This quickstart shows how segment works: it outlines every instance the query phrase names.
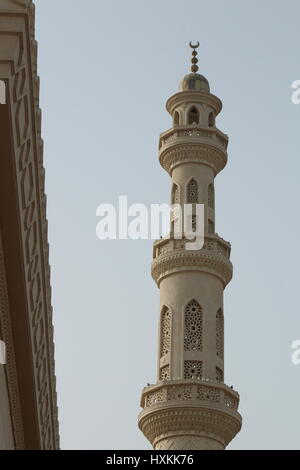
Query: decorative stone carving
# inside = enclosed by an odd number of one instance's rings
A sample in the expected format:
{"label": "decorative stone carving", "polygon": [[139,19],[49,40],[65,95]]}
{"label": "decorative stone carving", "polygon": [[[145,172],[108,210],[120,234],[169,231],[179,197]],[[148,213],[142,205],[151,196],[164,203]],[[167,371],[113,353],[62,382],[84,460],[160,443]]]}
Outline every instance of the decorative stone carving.
{"label": "decorative stone carving", "polygon": [[[34,38],[34,5],[30,0],[6,1],[5,6],[1,4],[0,23],[1,41],[6,41],[11,48],[6,61],[2,60],[0,64],[0,78],[6,81],[9,98],[12,123],[13,146],[15,154],[16,181],[21,227],[24,274],[27,284],[27,307],[29,318],[32,361],[34,372],[35,391],[41,449],[57,449],[59,445],[56,387],[54,371],[54,354],[51,297],[49,257],[49,250],[47,238],[46,201],[44,191],[43,144],[41,138],[41,111],[39,107],[39,79],[37,75],[37,43]],[[9,28],[11,28],[16,41],[11,42]],[[5,9],[11,12],[9,17],[1,14]],[[7,64],[11,65],[8,72]]]}
{"label": "decorative stone carving", "polygon": [[187,189],[187,202],[188,204],[199,203],[198,196],[198,185],[195,179],[194,178],[189,181]]}
{"label": "decorative stone carving", "polygon": [[213,169],[215,175],[221,171],[225,166],[227,162],[227,153],[221,149],[215,148],[203,143],[194,144],[188,143],[171,146],[166,149],[162,149],[159,157],[161,166],[171,175],[174,168],[179,165],[185,163],[201,163],[207,165]]}
{"label": "decorative stone carving", "polygon": [[165,380],[169,380],[170,378],[170,365],[165,365],[167,366],[163,366],[160,370],[160,379],[164,381]]}
{"label": "decorative stone carving", "polygon": [[230,261],[213,254],[209,254],[202,250],[192,251],[187,250],[178,252],[171,251],[164,254],[155,259],[152,264],[152,278],[159,284],[164,277],[168,276],[179,270],[183,270],[187,268],[211,273],[218,277],[223,283],[225,287],[230,281],[232,277],[232,265]]}
{"label": "decorative stone carving", "polygon": [[[202,381],[171,381],[159,386],[148,387],[144,389],[142,397],[142,405],[146,406],[139,416],[139,426],[156,450],[172,448],[177,449],[179,444],[182,450],[198,449],[203,447],[203,439],[207,440],[207,448],[216,449],[216,441],[220,449],[224,448],[233,438],[240,429],[241,425],[241,418],[237,410],[239,398],[237,393],[224,385]],[[178,438],[187,435],[180,444]],[[193,429],[193,436],[189,435],[189,429]],[[173,438],[176,442],[176,447],[172,447]]]}
{"label": "decorative stone carving", "polygon": [[184,351],[202,351],[203,347],[203,316],[201,307],[196,300],[191,300],[187,305],[185,309],[184,320]]}
{"label": "decorative stone carving", "polygon": [[[210,252],[214,251],[216,255],[219,255],[229,259],[231,249],[230,244],[215,234],[206,234],[203,247],[201,250]],[[175,250],[185,249],[186,243],[190,243],[190,241],[184,238],[180,239],[168,238],[158,240],[154,243],[154,247],[153,258],[155,258],[170,251]],[[188,251],[193,251],[192,249]]]}
{"label": "decorative stone carving", "polygon": [[[231,245],[215,233],[215,209],[214,178],[226,165],[228,137],[215,127],[215,119],[223,107],[221,101],[209,92],[209,82],[201,75],[192,73],[185,76],[180,91],[167,100],[167,109],[173,119],[174,127],[161,134],[159,144],[159,162],[172,178],[172,202],[176,199],[174,181],[181,188],[180,202],[194,204],[191,216],[192,227],[196,228],[195,206],[200,200],[204,202],[205,229],[204,246],[199,250],[188,250],[186,244],[192,240],[175,239],[174,216],[171,216],[170,236],[154,242],[152,269],[152,276],[160,289],[161,305],[172,305],[172,342],[161,342],[160,352],[157,384],[143,389],[141,403],[143,411],[139,414],[139,427],[156,450],[223,450],[241,428],[241,417],[238,411],[239,395],[224,384],[224,330],[222,304],[223,290],[232,278],[232,266],[230,259]],[[161,315],[161,332],[167,331],[166,317]],[[195,64],[196,45],[193,52],[192,64]],[[168,334],[161,334],[162,338],[169,338]]]}
{"label": "decorative stone carving", "polygon": [[164,306],[162,310],[161,321],[161,349],[160,356],[161,358],[168,354],[170,352],[171,348],[171,312],[169,308],[165,306]]}
{"label": "decorative stone carving", "polygon": [[184,362],[184,377],[185,379],[189,379],[196,378],[201,379],[203,374],[203,365],[202,361],[191,360],[187,360],[185,361]]}

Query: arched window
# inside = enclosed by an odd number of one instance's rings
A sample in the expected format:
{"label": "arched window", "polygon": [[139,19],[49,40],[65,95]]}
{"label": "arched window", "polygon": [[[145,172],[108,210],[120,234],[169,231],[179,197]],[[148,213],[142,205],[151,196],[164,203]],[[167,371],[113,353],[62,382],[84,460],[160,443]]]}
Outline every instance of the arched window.
{"label": "arched window", "polygon": [[195,179],[191,179],[187,187],[187,203],[198,203],[198,185]]}
{"label": "arched window", "polygon": [[216,382],[222,383],[224,379],[223,371],[218,367],[216,367]]}
{"label": "arched window", "polygon": [[179,121],[180,117],[179,116],[179,112],[177,111],[175,111],[173,120],[174,124],[174,126],[175,126],[179,125]]}
{"label": "arched window", "polygon": [[208,126],[210,127],[214,127],[215,125],[215,117],[213,112],[211,112],[209,113],[208,122]]}
{"label": "arched window", "polygon": [[194,299],[186,305],[184,315],[184,351],[202,351],[203,347],[203,318],[202,309],[199,303]]}
{"label": "arched window", "polygon": [[216,315],[216,354],[219,358],[223,360],[224,358],[224,319],[222,309],[219,309]]}
{"label": "arched window", "polygon": [[166,306],[164,306],[162,310],[161,317],[161,332],[160,337],[161,335],[160,342],[160,355],[161,359],[163,357],[170,352],[171,346],[171,313],[170,309]]}
{"label": "arched window", "polygon": [[214,185],[212,184],[211,183],[208,187],[208,206],[213,209],[214,209],[215,205],[214,189]]}
{"label": "arched window", "polygon": [[199,124],[199,113],[198,109],[194,106],[189,110],[188,115],[188,124]]}
{"label": "arched window", "polygon": [[0,80],[0,104],[6,104],[6,86],[4,81]]}

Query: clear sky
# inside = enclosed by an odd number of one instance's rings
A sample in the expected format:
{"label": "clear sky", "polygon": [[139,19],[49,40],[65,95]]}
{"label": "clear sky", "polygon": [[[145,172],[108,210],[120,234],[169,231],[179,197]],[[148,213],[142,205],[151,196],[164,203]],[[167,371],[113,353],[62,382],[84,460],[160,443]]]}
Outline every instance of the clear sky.
{"label": "clear sky", "polygon": [[180,80],[189,70],[189,41],[200,41],[200,71],[209,79],[212,92],[222,99],[224,107],[216,125],[229,136],[229,164],[216,178],[216,231],[232,243],[233,280],[225,290],[225,380],[239,391],[243,428],[228,449],[300,449],[299,422],[300,367],[291,363],[291,342],[300,338],[299,239],[299,140],[300,106],[291,103],[292,81],[299,79],[300,5],[298,0],[239,1],[235,0],[184,2],[176,0],[116,0],[110,3],[99,0],[36,0],[36,36],[39,43],[39,68],[43,122],[52,280],[61,445],[63,449],[150,449],[149,445],[137,427],[140,392],[145,383],[156,381],[157,331],[159,292],[150,275],[152,241],[101,241],[96,238],[96,208],[102,202],[117,203],[119,195],[127,195],[130,203],[169,203],[170,178],[158,163],[158,135],[172,126],[165,108],[166,99],[177,91]]}

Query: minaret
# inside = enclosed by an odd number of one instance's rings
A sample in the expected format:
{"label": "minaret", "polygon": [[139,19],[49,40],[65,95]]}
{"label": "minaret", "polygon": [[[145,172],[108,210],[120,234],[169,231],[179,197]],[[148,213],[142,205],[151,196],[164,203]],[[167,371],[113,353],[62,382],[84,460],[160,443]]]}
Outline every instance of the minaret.
{"label": "minaret", "polygon": [[197,45],[189,44],[193,50],[191,73],[185,76],[180,85],[180,91],[168,99],[166,107],[173,120],[172,128],[160,135],[159,144],[159,158],[161,165],[169,174],[172,179],[172,204],[204,204],[204,223],[205,237],[203,249],[194,250],[186,249],[187,239],[176,239],[173,228],[174,220],[171,220],[171,228],[169,237],[154,242],[152,276],[160,290],[159,338],[157,384],[145,387],[142,392],[141,405],[143,409],[139,416],[139,427],[156,450],[223,450],[239,431],[241,427],[241,417],[238,412],[239,394],[224,383],[224,324],[223,291],[232,278],[232,265],[230,261],[230,243],[221,238],[215,231],[215,212],[214,177],[226,166],[228,137],[217,128],[215,120],[222,108],[221,100],[212,94],[207,79],[198,73]]}

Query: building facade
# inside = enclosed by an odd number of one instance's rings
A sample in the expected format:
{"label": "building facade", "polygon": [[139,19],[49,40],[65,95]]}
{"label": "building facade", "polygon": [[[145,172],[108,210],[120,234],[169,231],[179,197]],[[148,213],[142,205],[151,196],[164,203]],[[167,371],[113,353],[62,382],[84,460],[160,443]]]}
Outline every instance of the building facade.
{"label": "building facade", "polygon": [[[59,448],[56,385],[54,370],[54,354],[48,241],[47,236],[46,199],[44,188],[43,143],[41,136],[41,111],[39,107],[39,78],[37,74],[37,47],[34,30],[35,22],[33,1],[29,0],[0,0],[0,68],[1,94],[0,115],[0,334],[2,357],[0,368],[0,449],[36,449],[46,450]],[[2,360],[4,343],[6,347],[6,361]]]}
{"label": "building facade", "polygon": [[143,409],[139,416],[139,427],[156,450],[223,450],[239,431],[241,427],[241,417],[238,412],[239,394],[224,383],[224,322],[223,291],[232,278],[232,265],[230,261],[230,243],[222,239],[215,231],[215,197],[214,182],[216,175],[226,166],[228,137],[216,127],[216,119],[222,108],[222,102],[211,93],[207,79],[198,73],[197,43],[193,45],[191,73],[185,76],[180,85],[180,91],[168,99],[166,107],[173,120],[173,127],[161,135],[159,141],[159,158],[161,166],[168,172],[172,180],[171,196],[172,204],[192,204],[192,227],[196,229],[196,204],[204,204],[204,246],[197,250],[187,249],[188,239],[175,237],[176,211],[172,211],[170,235],[154,243],[152,270],[152,276],[160,290],[160,305],[157,383],[146,387],[142,391],[141,405]]}

